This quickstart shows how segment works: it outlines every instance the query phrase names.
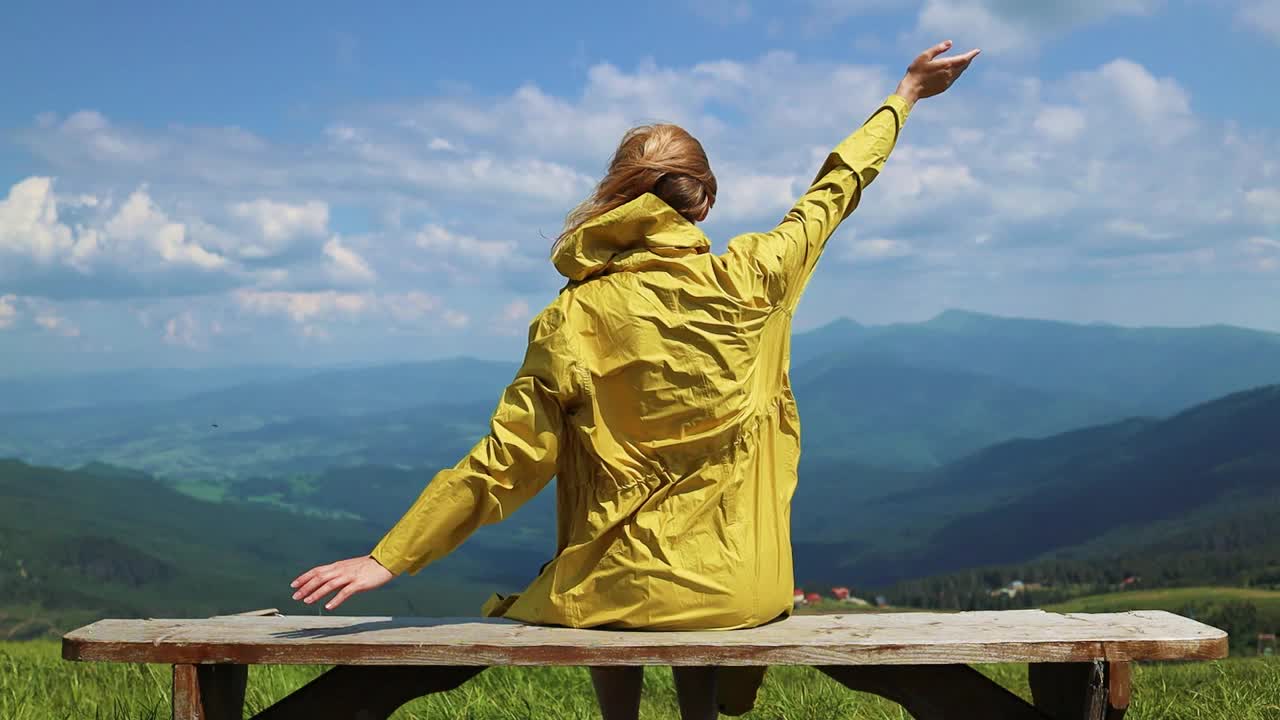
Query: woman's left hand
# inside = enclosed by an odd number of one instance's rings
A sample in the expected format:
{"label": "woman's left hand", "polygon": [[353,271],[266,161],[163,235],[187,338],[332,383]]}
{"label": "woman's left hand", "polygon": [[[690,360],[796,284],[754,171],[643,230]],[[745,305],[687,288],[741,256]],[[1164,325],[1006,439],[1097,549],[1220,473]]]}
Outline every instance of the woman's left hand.
{"label": "woman's left hand", "polygon": [[331,564],[318,566],[302,574],[290,584],[296,590],[292,598],[310,604],[337,590],[337,595],[324,606],[327,610],[334,610],[353,594],[381,587],[394,578],[394,574],[370,556],[364,556],[337,561]]}

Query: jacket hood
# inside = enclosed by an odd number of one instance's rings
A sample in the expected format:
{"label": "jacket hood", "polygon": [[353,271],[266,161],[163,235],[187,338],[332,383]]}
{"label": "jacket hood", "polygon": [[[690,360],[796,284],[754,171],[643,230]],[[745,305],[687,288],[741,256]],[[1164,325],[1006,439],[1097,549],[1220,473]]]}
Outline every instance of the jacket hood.
{"label": "jacket hood", "polygon": [[580,281],[603,272],[621,255],[641,248],[657,255],[673,257],[685,254],[707,252],[710,248],[710,241],[704,233],[653,193],[646,194],[586,222],[561,242],[551,257],[556,270],[571,281]]}

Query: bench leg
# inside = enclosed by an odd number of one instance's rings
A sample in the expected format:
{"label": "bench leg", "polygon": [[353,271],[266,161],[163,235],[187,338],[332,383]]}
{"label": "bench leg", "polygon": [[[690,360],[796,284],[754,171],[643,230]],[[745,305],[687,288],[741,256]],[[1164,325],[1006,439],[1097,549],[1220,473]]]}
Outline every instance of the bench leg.
{"label": "bench leg", "polygon": [[313,720],[320,718],[339,720],[374,720],[387,718],[400,706],[416,698],[457,688],[487,668],[480,666],[363,666],[341,665],[327,671],[306,685],[254,716],[254,720]]}
{"label": "bench leg", "polygon": [[876,694],[901,705],[917,720],[1049,720],[1046,716],[1014,694],[967,665],[934,665],[890,666],[823,666],[818,669],[852,690]]}
{"label": "bench leg", "polygon": [[175,664],[173,669],[172,715],[174,720],[241,720],[243,709],[247,678],[247,666],[228,664]]}
{"label": "bench leg", "polygon": [[1080,663],[1036,663],[1028,666],[1028,678],[1036,707],[1054,720],[1122,720],[1129,705],[1131,669],[1128,662],[1096,662]]}

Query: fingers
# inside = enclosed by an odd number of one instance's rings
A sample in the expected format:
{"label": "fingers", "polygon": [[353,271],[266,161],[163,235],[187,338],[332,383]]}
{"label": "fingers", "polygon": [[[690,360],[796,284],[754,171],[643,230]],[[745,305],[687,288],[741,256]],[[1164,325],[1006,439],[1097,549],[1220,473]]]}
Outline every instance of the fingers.
{"label": "fingers", "polygon": [[307,580],[301,584],[291,598],[297,600],[302,599],[310,594],[319,586],[336,576],[335,571],[324,567],[320,567],[308,572],[304,577],[309,576]]}
{"label": "fingers", "polygon": [[294,588],[298,588],[311,580],[320,568],[314,568],[309,570],[296,578],[292,581],[290,586]]}
{"label": "fingers", "polygon": [[936,61],[937,64],[943,67],[966,66],[980,53],[980,49],[974,49],[964,54],[942,59]]}
{"label": "fingers", "polygon": [[357,583],[352,582],[341,589],[335,597],[324,606],[328,610],[333,610],[339,606],[352,595],[363,590]]}
{"label": "fingers", "polygon": [[352,595],[385,583],[389,578],[378,580],[361,579],[359,571],[366,559],[362,557],[315,567],[299,576],[291,583],[291,587],[297,588],[291,598],[311,604],[337,591],[336,595],[325,605],[326,609],[336,608]]}
{"label": "fingers", "polygon": [[349,576],[343,575],[334,578],[326,582],[313,592],[306,596],[304,600],[305,604],[311,604],[317,600],[322,598],[334,591],[351,583],[354,579]]}
{"label": "fingers", "polygon": [[952,47],[952,41],[946,40],[924,51],[922,55],[931,60],[937,57],[948,50]]}

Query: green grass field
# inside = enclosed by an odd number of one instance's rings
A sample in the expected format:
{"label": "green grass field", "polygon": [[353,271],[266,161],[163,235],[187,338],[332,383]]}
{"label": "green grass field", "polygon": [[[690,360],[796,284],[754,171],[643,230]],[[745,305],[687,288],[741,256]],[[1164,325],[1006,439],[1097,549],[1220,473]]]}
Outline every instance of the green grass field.
{"label": "green grass field", "polygon": [[1045,606],[1046,610],[1061,612],[1114,612],[1132,610],[1165,610],[1193,618],[1228,631],[1232,655],[1255,655],[1258,650],[1258,633],[1280,633],[1280,591],[1250,588],[1214,587],[1191,587],[1130,591],[1080,597],[1064,602]]}
{"label": "green grass field", "polygon": [[[37,641],[25,643],[0,643],[0,718],[7,720],[47,720],[84,717],[99,720],[131,720],[168,717],[170,674],[169,666],[72,663],[61,661],[57,642]],[[1134,704],[1127,718],[1185,720],[1269,720],[1280,717],[1280,659],[1268,658],[1199,663],[1138,665],[1135,674]],[[543,720],[598,717],[586,672],[577,668],[505,668],[486,672],[458,690],[413,702],[396,715],[397,720],[458,719],[481,720]],[[801,718],[855,718],[869,720],[907,719],[899,707],[875,697],[851,693],[807,668],[778,668],[770,671],[756,709],[746,717],[758,720],[795,720]],[[316,675],[321,667],[252,667],[246,706],[247,713],[257,712]],[[677,717],[670,672],[657,667],[648,672],[642,718],[648,720]],[[1004,665],[983,668],[1003,684],[1026,697],[1024,666]]]}
{"label": "green grass field", "polygon": [[1250,588],[1214,587],[1187,587],[1119,592],[1081,597],[1045,607],[1044,609],[1059,612],[1112,612],[1136,609],[1167,610],[1175,613],[1186,607],[1210,601],[1221,603],[1232,602],[1247,602],[1256,606],[1260,615],[1280,617],[1280,591]]}

